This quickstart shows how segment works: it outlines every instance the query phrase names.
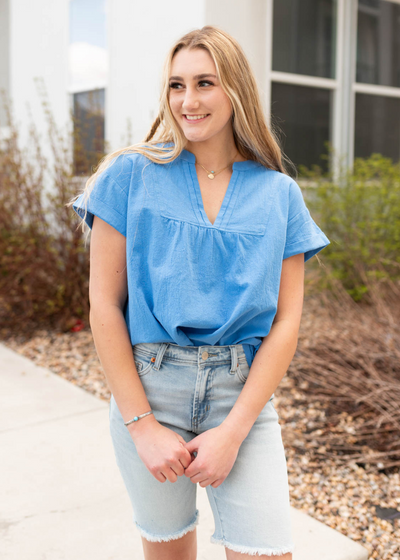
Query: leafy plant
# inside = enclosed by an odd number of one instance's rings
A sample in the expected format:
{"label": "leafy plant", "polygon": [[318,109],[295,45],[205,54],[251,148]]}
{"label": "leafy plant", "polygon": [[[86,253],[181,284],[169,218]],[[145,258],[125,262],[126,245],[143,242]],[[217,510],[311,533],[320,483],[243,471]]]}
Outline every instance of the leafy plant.
{"label": "leafy plant", "polygon": [[331,242],[323,251],[323,258],[328,273],[321,280],[325,287],[331,287],[333,279],[339,281],[354,301],[372,302],[373,298],[378,296],[378,290],[389,292],[398,296],[398,282],[400,278],[400,163],[395,163],[379,154],[373,154],[369,159],[356,159],[352,169],[346,169],[340,163],[337,167],[338,172],[335,178],[332,171],[324,174],[317,166],[310,170],[300,165],[301,179],[306,179],[308,186],[302,186],[307,204],[314,218]]}

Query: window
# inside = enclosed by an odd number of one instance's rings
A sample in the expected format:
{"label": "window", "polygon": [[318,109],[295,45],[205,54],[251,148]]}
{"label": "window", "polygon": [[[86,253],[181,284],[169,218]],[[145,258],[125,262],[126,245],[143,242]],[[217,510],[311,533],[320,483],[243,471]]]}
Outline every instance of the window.
{"label": "window", "polygon": [[328,172],[328,166],[339,161],[320,157],[327,155],[327,141],[332,146],[335,154],[344,163],[351,167],[355,157],[369,158],[373,153],[380,153],[398,163],[400,156],[400,0],[267,0],[270,4],[272,45],[267,69],[270,79],[268,93],[273,125],[277,126],[283,150],[297,167],[301,164],[310,167],[315,164]]}
{"label": "window", "polygon": [[324,142],[331,142],[333,135],[333,111],[336,65],[337,0],[274,0],[273,5],[272,59],[271,65],[271,112],[275,123],[283,133],[281,144],[284,151],[296,166],[300,164],[310,167],[316,163],[326,172],[328,163],[319,156],[328,152]]}
{"label": "window", "polygon": [[106,0],[70,0],[70,34],[69,57],[69,89],[74,126],[73,154],[74,162],[74,171],[76,175],[87,175],[93,172],[92,167],[96,165],[104,154],[105,144],[105,105],[108,76],[108,55],[106,41]]}
{"label": "window", "polygon": [[383,0],[359,0],[358,7],[357,57],[356,82],[366,83],[400,88],[400,5]]}
{"label": "window", "polygon": [[391,158],[395,162],[399,161],[400,155],[400,5],[386,0],[358,0],[356,76],[355,93],[355,112],[354,157],[368,157],[373,153],[378,153]]}
{"label": "window", "polygon": [[272,70],[281,72],[329,78],[335,78],[335,59],[336,51],[335,47],[336,25],[336,2],[332,0],[279,0],[274,2],[273,21],[273,55]]}
{"label": "window", "polygon": [[326,170],[326,160],[319,161],[319,156],[327,151],[324,143],[330,140],[330,127],[332,107],[332,92],[328,89],[278,83],[273,83],[272,88],[272,111],[276,123],[284,132],[284,136],[281,140],[282,148],[296,166],[300,164],[310,167],[314,164],[320,165],[322,169]]}
{"label": "window", "polygon": [[86,92],[81,92],[73,94],[74,102],[73,115],[74,113],[74,175],[85,175],[92,172],[92,168],[97,164],[104,154],[104,125],[105,89],[98,89]]}

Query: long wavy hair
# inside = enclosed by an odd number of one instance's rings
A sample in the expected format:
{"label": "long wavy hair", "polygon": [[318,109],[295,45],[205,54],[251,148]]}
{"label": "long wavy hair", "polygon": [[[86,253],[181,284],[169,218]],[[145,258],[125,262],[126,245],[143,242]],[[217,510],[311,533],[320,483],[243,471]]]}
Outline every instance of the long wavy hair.
{"label": "long wavy hair", "polygon": [[[182,49],[205,49],[214,61],[221,86],[231,102],[233,111],[231,119],[235,145],[239,153],[247,160],[254,160],[266,167],[290,175],[282,160],[292,165],[281,149],[274,131],[268,128],[262,105],[256,80],[247,58],[239,43],[225,31],[215,26],[208,25],[191,31],[178,40],[170,49],[163,66],[162,87],[158,114],[143,142],[115,150],[102,158],[95,171],[86,182],[84,190],[66,204],[70,207],[80,195],[84,193],[85,214],[81,222],[82,228],[85,232],[85,219],[87,211],[87,201],[99,175],[108,168],[120,154],[139,153],[145,156],[151,161],[158,164],[166,164],[175,160],[186,146],[187,141],[182,130],[173,116],[169,103],[169,81],[173,57]],[[170,144],[167,148],[156,144]]]}

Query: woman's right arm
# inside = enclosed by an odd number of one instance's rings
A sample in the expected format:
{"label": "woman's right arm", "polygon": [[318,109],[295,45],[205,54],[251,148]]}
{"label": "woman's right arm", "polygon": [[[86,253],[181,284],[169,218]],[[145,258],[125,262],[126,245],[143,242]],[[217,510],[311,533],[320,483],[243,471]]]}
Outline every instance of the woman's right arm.
{"label": "woman's right arm", "polygon": [[[90,246],[90,274],[89,289],[90,311],[90,324],[97,353],[105,374],[108,385],[120,412],[125,422],[151,409],[135,365],[132,347],[123,312],[127,296],[126,251],[126,237],[103,220],[95,216],[93,222]],[[163,483],[167,479],[174,483],[191,461],[191,455],[184,447],[185,440],[178,434],[160,424],[152,414],[126,427],[129,431],[143,462],[156,479]]]}

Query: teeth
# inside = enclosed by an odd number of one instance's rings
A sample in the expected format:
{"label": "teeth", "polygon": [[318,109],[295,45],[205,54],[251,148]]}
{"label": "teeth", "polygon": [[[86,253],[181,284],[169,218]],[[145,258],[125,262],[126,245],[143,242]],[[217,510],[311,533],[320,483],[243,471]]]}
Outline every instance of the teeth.
{"label": "teeth", "polygon": [[194,116],[185,115],[187,116],[185,117],[189,120],[197,120],[205,117],[208,115],[204,114],[206,115]]}

